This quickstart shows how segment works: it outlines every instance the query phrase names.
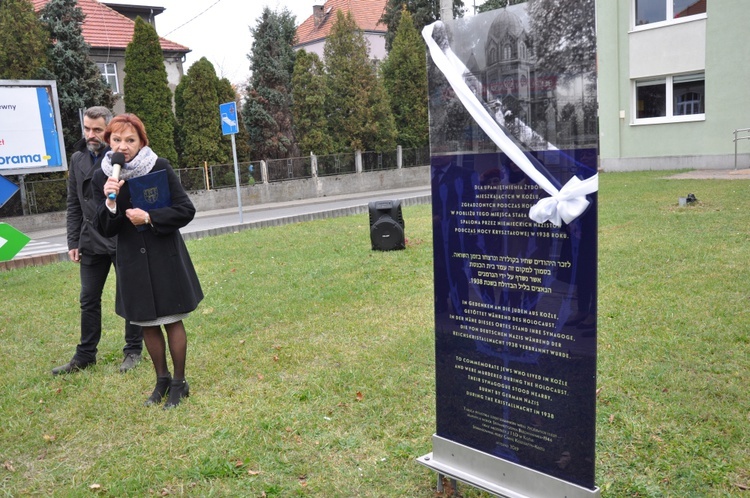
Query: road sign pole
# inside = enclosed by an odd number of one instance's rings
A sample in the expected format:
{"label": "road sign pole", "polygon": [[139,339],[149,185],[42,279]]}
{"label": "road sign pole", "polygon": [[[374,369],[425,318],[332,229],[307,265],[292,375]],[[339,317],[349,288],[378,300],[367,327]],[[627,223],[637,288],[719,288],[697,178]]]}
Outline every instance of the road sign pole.
{"label": "road sign pole", "polygon": [[229,102],[220,104],[219,108],[222,130],[223,135],[231,135],[235,177],[239,212],[239,217],[240,223],[243,223],[243,217],[240,186],[240,176],[238,166],[236,147],[235,135],[239,130],[239,125],[236,107],[236,102]]}
{"label": "road sign pole", "polygon": [[232,148],[233,153],[234,169],[238,202],[239,212],[239,220],[242,225],[243,222],[243,213],[241,197],[240,182],[240,176],[238,166],[236,147],[235,134],[231,134]]}

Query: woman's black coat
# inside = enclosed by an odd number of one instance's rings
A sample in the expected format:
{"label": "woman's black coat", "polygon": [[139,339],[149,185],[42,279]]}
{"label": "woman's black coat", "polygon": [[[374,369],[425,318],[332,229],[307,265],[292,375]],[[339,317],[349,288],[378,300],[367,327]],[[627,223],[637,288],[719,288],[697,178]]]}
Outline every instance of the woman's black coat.
{"label": "woman's black coat", "polygon": [[166,169],[171,196],[171,206],[148,211],[153,226],[143,231],[138,231],[125,215],[126,209],[132,208],[128,181],[122,186],[116,199],[117,212],[113,215],[106,206],[103,188],[108,176],[100,169],[94,176],[92,190],[99,204],[97,230],[107,237],[118,235],[116,259],[117,281],[116,313],[126,319],[134,322],[154,320],[159,317],[194,311],[203,297],[201,286],[179,229],[187,225],[194,218],[195,208],[167,160],[159,158],[150,172]]}

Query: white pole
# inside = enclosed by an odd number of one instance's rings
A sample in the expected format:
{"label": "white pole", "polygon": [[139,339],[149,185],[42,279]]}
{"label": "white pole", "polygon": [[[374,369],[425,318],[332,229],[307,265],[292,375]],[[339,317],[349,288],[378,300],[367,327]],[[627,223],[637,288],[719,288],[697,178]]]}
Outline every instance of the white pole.
{"label": "white pole", "polygon": [[238,167],[237,154],[236,149],[235,134],[232,132],[231,137],[233,154],[234,168],[236,186],[238,202],[239,214],[239,220],[242,225],[243,222],[243,213],[241,197],[240,184],[240,177]]}
{"label": "white pole", "polygon": [[442,21],[451,20],[453,17],[453,7],[452,9],[453,0],[440,0],[440,12]]}

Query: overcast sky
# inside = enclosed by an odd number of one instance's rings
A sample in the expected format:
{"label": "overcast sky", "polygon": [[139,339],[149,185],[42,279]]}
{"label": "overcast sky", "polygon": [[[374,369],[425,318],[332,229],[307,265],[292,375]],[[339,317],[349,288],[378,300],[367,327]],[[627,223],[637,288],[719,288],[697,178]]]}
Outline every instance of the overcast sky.
{"label": "overcast sky", "polygon": [[280,10],[285,6],[296,18],[296,25],[300,24],[312,14],[312,5],[323,4],[324,0],[194,0],[187,1],[182,0],[103,0],[107,3],[159,6],[167,9],[155,18],[157,31],[160,36],[188,47],[192,50],[186,57],[185,72],[192,63],[205,56],[214,66],[219,77],[226,77],[233,83],[244,83],[249,76],[249,63],[247,57],[252,45],[252,39],[249,28],[255,26],[265,6],[273,10]]}

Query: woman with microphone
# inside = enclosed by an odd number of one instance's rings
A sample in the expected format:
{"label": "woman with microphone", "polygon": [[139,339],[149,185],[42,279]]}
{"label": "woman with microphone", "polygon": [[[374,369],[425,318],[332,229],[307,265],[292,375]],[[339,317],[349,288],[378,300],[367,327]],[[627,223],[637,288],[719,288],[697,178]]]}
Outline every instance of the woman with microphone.
{"label": "woman with microphone", "polygon": [[[185,378],[187,338],[183,320],[196,309],[203,296],[201,286],[179,229],[187,225],[194,218],[195,208],[168,161],[157,156],[148,145],[148,138],[142,121],[135,114],[121,114],[111,120],[104,135],[111,148],[102,161],[102,166],[93,179],[93,191],[98,198],[98,230],[107,237],[118,235],[118,246],[116,256],[117,282],[116,313],[143,328],[143,339],[156,371],[156,385],[145,405],[159,404],[166,396],[165,409],[177,406],[189,393],[189,386]],[[169,372],[166,354],[168,341],[174,376]],[[156,208],[147,207],[151,200]],[[166,331],[166,342],[161,327]]]}

